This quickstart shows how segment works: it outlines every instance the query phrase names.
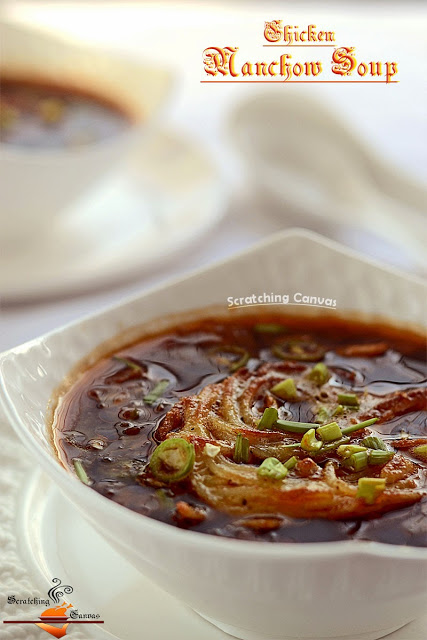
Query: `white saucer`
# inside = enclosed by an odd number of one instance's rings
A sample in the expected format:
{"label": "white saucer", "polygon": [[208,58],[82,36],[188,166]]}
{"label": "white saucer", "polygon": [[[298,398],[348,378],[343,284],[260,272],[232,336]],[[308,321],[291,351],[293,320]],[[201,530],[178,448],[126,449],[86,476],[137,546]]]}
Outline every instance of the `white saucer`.
{"label": "white saucer", "polygon": [[137,277],[145,270],[175,256],[209,229],[224,213],[228,196],[228,191],[214,163],[197,143],[163,131],[150,135],[143,146],[121,172],[109,177],[91,193],[57,218],[57,225],[20,247],[14,246],[0,255],[0,297],[5,301],[25,300],[88,291]]}
{"label": "white saucer", "polygon": [[84,625],[85,637],[103,640],[133,640],[141,638],[153,640],[230,640],[229,636],[201,618],[193,611],[146,579],[116,553],[83,519],[42,472],[37,471],[29,480],[21,495],[17,526],[20,552],[29,573],[34,576],[41,594],[44,598],[54,576],[60,578],[63,584],[71,585],[74,591],[68,600],[83,613],[100,613],[104,625]]}
{"label": "white saucer", "polygon": [[[41,595],[45,594],[54,577],[59,577],[63,584],[72,585],[74,592],[70,598],[73,605],[83,613],[99,613],[104,621],[104,625],[85,625],[85,640],[91,638],[98,640],[134,640],[140,638],[155,640],[229,640],[230,636],[208,622],[175,598],[162,590],[140,574],[114,551],[84,520],[74,507],[67,501],[44,473],[36,471],[28,480],[20,496],[17,524],[18,546],[26,568],[40,588]],[[427,617],[423,617],[388,635],[389,640],[423,640]],[[375,635],[368,634],[362,637],[368,640]]]}

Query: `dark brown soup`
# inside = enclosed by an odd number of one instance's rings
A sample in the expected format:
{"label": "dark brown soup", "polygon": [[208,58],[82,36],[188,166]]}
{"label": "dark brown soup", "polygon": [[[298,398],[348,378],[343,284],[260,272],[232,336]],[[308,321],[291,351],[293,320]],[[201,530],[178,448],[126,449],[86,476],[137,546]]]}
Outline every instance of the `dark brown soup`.
{"label": "dark brown soup", "polygon": [[427,546],[426,462],[427,458],[425,342],[420,336],[383,326],[373,326],[337,318],[300,318],[271,315],[257,318],[231,315],[226,319],[212,318],[179,325],[165,333],[148,337],[100,360],[96,365],[80,374],[78,380],[61,396],[54,414],[54,438],[61,459],[81,480],[106,497],[137,512],[179,527],[221,536],[277,542],[312,542],[359,539],[418,546]]}
{"label": "dark brown soup", "polygon": [[47,148],[72,148],[112,137],[123,131],[129,125],[129,119],[121,108],[106,99],[79,90],[25,80],[6,78],[1,78],[0,107],[0,141],[18,147]]}

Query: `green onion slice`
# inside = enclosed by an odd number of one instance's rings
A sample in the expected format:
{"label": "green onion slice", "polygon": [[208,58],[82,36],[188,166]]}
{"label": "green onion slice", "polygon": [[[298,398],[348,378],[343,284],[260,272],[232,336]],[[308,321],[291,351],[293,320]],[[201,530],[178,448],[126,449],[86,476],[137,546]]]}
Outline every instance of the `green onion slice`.
{"label": "green onion slice", "polygon": [[300,448],[300,442],[298,441],[296,441],[290,444],[280,444],[280,449],[284,449],[285,450],[289,449],[289,450],[297,448]]}
{"label": "green onion slice", "polygon": [[322,346],[310,340],[285,339],[272,346],[272,353],[278,358],[286,360],[309,361],[317,361],[322,359],[326,353],[326,349]]}
{"label": "green onion slice", "polygon": [[384,491],[386,487],[386,478],[359,478],[358,482],[358,486],[357,497],[364,499],[367,504],[373,504],[375,501],[378,495]]}
{"label": "green onion slice", "polygon": [[331,374],[327,366],[323,362],[318,362],[309,372],[307,375],[307,378],[314,382],[316,385],[321,386],[325,384],[330,378]]}
{"label": "green onion slice", "polygon": [[422,444],[424,445],[420,445],[413,448],[412,452],[414,456],[422,460],[427,462],[427,444]]}
{"label": "green onion slice", "polygon": [[135,371],[142,372],[144,371],[142,366],[129,359],[124,357],[115,356],[114,355],[112,359],[123,364],[127,367]]}
{"label": "green onion slice", "polygon": [[0,129],[7,131],[13,129],[20,116],[19,110],[12,106],[5,103],[1,105],[0,116]]}
{"label": "green onion slice", "polygon": [[289,470],[292,470],[296,465],[298,461],[298,458],[295,456],[290,457],[285,463],[283,463],[285,468]]}
{"label": "green onion slice", "polygon": [[143,399],[146,404],[151,405],[162,396],[169,384],[169,380],[161,379],[155,386]]}
{"label": "green onion slice", "polygon": [[352,454],[360,452],[366,451],[366,447],[357,445],[340,445],[337,450],[337,455],[344,458],[349,458]]}
{"label": "green onion slice", "polygon": [[334,411],[333,410],[332,417],[334,417],[338,415],[342,415],[344,412],[344,407],[342,404],[338,404]]}
{"label": "green onion slice", "polygon": [[346,406],[355,407],[359,407],[359,399],[356,394],[348,393],[339,393],[337,399],[339,404]]}
{"label": "green onion slice", "polygon": [[92,482],[89,478],[88,476],[81,460],[77,458],[74,458],[73,461],[74,468],[77,476],[82,483],[88,485],[92,484]]}
{"label": "green onion slice", "polygon": [[343,428],[341,430],[343,435],[348,435],[354,432],[364,428],[370,426],[378,421],[378,418],[373,418],[363,422]]}
{"label": "green onion slice", "polygon": [[322,446],[322,442],[317,440],[315,436],[316,434],[315,429],[312,428],[304,434],[301,440],[301,448],[308,452],[318,452]]}
{"label": "green onion slice", "polygon": [[277,409],[273,407],[269,407],[264,410],[263,415],[260,420],[257,428],[262,430],[273,427],[276,422],[278,418],[278,413]]}
{"label": "green onion slice", "polygon": [[332,422],[332,423],[318,427],[316,430],[318,436],[324,441],[329,442],[340,439],[342,436],[342,432],[339,426],[336,422]]}
{"label": "green onion slice", "polygon": [[331,415],[329,409],[325,405],[321,405],[317,410],[316,415],[316,423],[320,423],[322,424],[330,420]]}
{"label": "green onion slice", "polygon": [[236,463],[248,463],[249,459],[249,439],[245,437],[240,433],[238,433],[236,438],[234,450],[233,454],[233,458]]}
{"label": "green onion slice", "polygon": [[193,469],[195,458],[195,452],[194,445],[182,438],[171,438],[164,441],[154,450],[149,463],[149,467],[153,476],[157,479],[167,483],[177,482],[183,479],[189,475]]}
{"label": "green onion slice", "polygon": [[380,437],[372,436],[368,436],[362,440],[362,443],[365,447],[376,450],[380,450],[387,451],[387,446],[384,441],[379,438]]}
{"label": "green onion slice", "polygon": [[175,505],[174,501],[171,496],[169,496],[167,492],[171,490],[165,489],[161,488],[163,489],[156,489],[155,493],[161,506],[166,509],[172,509]]}
{"label": "green onion slice", "polygon": [[394,457],[394,452],[390,451],[376,450],[370,450],[368,454],[368,463],[371,465],[383,465],[390,461]]}
{"label": "green onion slice", "polygon": [[286,431],[294,433],[305,433],[311,429],[313,429],[314,424],[310,423],[303,423],[297,422],[278,419],[272,427],[267,427],[282,431]]}
{"label": "green onion slice", "polygon": [[203,452],[206,455],[210,458],[215,458],[221,451],[221,447],[217,445],[212,445],[214,444],[207,442],[204,447]]}
{"label": "green onion slice", "polygon": [[365,451],[361,451],[354,453],[347,458],[344,459],[345,466],[349,466],[354,469],[354,471],[358,472],[367,467],[368,463],[368,453],[366,449]]}
{"label": "green onion slice", "polygon": [[277,459],[278,458],[270,457],[265,459],[257,470],[257,474],[262,477],[274,480],[281,480],[285,478],[288,473],[288,468]]}
{"label": "green onion slice", "polygon": [[350,438],[348,436],[344,436],[338,440],[325,444],[325,442],[319,452],[319,456],[329,452],[336,450],[341,446],[350,442]]}
{"label": "green onion slice", "polygon": [[[209,350],[209,354],[213,355],[215,360],[220,364],[227,366],[231,373],[246,365],[249,360],[250,356],[249,352],[245,349],[237,345],[218,345]],[[237,360],[220,354],[228,354],[240,356]]]}
{"label": "green onion slice", "polygon": [[297,401],[299,398],[297,389],[293,378],[289,378],[282,381],[273,386],[270,391],[282,399],[291,402]]}
{"label": "green onion slice", "polygon": [[276,323],[259,323],[255,324],[253,328],[255,332],[265,334],[278,334],[283,333],[287,331],[286,327],[280,324]]}

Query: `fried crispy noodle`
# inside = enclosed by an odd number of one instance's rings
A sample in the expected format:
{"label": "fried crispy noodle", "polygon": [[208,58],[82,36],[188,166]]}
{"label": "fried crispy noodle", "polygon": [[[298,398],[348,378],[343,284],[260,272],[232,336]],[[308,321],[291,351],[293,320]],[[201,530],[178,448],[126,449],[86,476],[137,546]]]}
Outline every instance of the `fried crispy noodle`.
{"label": "fried crispy noodle", "polygon": [[[296,453],[301,459],[283,482],[260,478],[256,471],[261,459],[273,456],[283,461],[296,454],[294,449],[285,446],[300,441],[301,435],[281,431],[256,429],[265,407],[277,407],[281,418],[289,418],[289,413],[268,390],[291,373],[296,383],[300,399],[310,403],[315,414],[319,390],[305,375],[308,367],[304,364],[286,361],[279,363],[266,363],[253,372],[242,369],[222,382],[206,386],[199,394],[181,399],[167,414],[155,434],[161,440],[171,437],[182,437],[194,443],[196,454],[194,469],[189,478],[193,492],[212,507],[236,515],[276,513],[299,518],[319,518],[338,519],[370,516],[406,506],[419,500],[425,494],[420,488],[424,481],[422,467],[398,454],[386,465],[366,474],[386,478],[386,488],[371,505],[357,497],[357,483],[360,473],[341,477],[336,472],[337,463],[324,457],[312,460],[299,448]],[[365,393],[360,399],[360,410],[340,422],[341,426],[359,422],[359,417],[371,409],[380,414],[382,405],[389,415],[391,406],[398,412],[399,406],[395,393],[390,401]],[[239,432],[249,439],[252,464],[236,464],[232,458],[236,437]],[[328,398],[322,400],[322,404],[336,405],[337,389],[328,385]],[[220,447],[220,453],[212,457],[206,453],[205,446],[208,442]],[[401,405],[401,413],[407,413],[411,398],[407,393]],[[370,433],[367,429],[353,436],[361,437]],[[417,396],[414,401],[418,408],[419,400]]]}

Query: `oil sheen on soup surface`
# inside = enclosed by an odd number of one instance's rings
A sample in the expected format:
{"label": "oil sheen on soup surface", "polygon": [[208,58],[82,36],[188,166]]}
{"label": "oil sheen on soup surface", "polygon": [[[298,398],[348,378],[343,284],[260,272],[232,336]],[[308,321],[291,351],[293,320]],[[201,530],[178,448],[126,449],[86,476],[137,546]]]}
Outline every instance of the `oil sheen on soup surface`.
{"label": "oil sheen on soup surface", "polygon": [[129,119],[121,108],[108,99],[100,97],[84,91],[27,80],[4,77],[1,81],[0,104],[0,141],[7,144],[27,148],[74,148],[112,137],[123,131],[129,125]]}
{"label": "oil sheen on soup surface", "polygon": [[55,442],[62,462],[95,490],[119,504],[172,525],[221,536],[268,541],[313,542],[364,538],[393,544],[426,545],[426,461],[427,457],[425,343],[421,337],[382,326],[371,326],[341,319],[309,319],[273,315],[258,317],[209,318],[178,326],[162,334],[149,337],[101,360],[82,375],[60,399],[54,417]]}

